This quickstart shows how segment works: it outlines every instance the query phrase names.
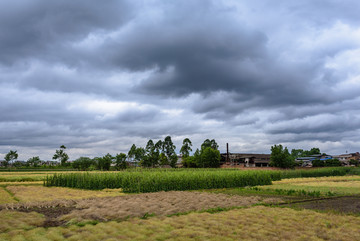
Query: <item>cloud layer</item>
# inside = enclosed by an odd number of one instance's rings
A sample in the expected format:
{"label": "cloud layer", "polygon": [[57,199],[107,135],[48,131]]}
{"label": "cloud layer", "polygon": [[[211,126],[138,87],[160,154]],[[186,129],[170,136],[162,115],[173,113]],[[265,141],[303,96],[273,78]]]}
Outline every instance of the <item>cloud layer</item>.
{"label": "cloud layer", "polygon": [[360,150],[360,112],[357,108],[360,104],[360,18],[356,10],[360,7],[358,1],[303,1],[299,2],[280,1],[253,1],[249,3],[204,0],[180,2],[159,1],[108,1],[100,4],[95,1],[64,1],[53,3],[43,0],[27,2],[19,0],[0,3],[0,79],[0,158],[11,149],[17,149],[22,160],[38,154],[44,159],[50,159],[56,148],[64,143],[68,148],[72,159],[82,155],[95,156],[128,151],[132,143],[145,146],[147,139],[161,139],[171,134],[179,150],[183,138],[189,137],[198,147],[205,138],[217,139],[223,152],[227,141],[232,152],[270,153],[270,145],[281,143],[291,148],[303,148],[320,147],[322,151],[333,154]]}

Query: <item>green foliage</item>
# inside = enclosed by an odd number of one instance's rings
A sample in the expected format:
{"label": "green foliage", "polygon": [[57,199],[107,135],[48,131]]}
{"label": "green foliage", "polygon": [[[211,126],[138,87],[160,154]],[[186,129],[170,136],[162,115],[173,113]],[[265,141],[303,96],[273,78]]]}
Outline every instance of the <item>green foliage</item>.
{"label": "green foliage", "polygon": [[294,159],[290,154],[286,146],[284,149],[283,147],[280,143],[279,145],[275,145],[271,147],[270,166],[284,168],[293,168],[295,164]]}
{"label": "green foliage", "polygon": [[27,161],[27,166],[35,167],[39,167],[41,163],[41,161],[39,156],[34,156],[36,157],[29,158]]}
{"label": "green foliage", "polygon": [[183,141],[183,144],[180,150],[180,154],[181,153],[183,158],[186,158],[190,156],[190,152],[192,151],[192,147],[191,149],[192,144],[189,138],[185,138]]}
{"label": "green foliage", "polygon": [[291,155],[294,159],[300,157],[306,157],[314,155],[320,155],[321,153],[319,148],[314,148],[316,147],[312,148],[311,149],[311,150],[296,149],[292,149],[291,151]]}
{"label": "green foliage", "polygon": [[224,188],[241,187],[263,185],[270,185],[271,181],[280,180],[284,178],[309,177],[334,176],[341,176],[345,175],[355,168],[349,167],[334,167],[327,168],[304,170],[285,170],[281,171],[269,170],[259,170],[241,171],[232,169],[228,170],[220,169],[146,169],[123,171],[116,173],[82,173],[56,174],[52,176],[47,176],[45,183],[46,186],[57,186],[97,190],[107,188],[122,188],[124,192],[132,193],[165,191],[178,190],[190,190],[205,189]]}
{"label": "green foliage", "polygon": [[13,161],[17,159],[18,158],[18,154],[16,150],[15,151],[11,150],[5,155],[4,160],[4,166],[7,167],[11,161]]}
{"label": "green foliage", "polygon": [[270,171],[241,171],[233,170],[211,169],[154,169],[146,170],[142,169],[141,171],[124,171],[116,173],[82,173],[60,174],[56,174],[52,176],[48,176],[45,182],[45,186],[58,186],[97,190],[107,188],[122,188],[124,192],[132,193],[165,191],[178,190],[188,190],[205,189],[235,187],[240,187],[271,184],[271,178]]}
{"label": "green foliage", "polygon": [[359,160],[351,159],[349,162],[350,165],[359,166]]}
{"label": "green foliage", "polygon": [[142,167],[154,167],[158,165],[159,163],[159,152],[157,148],[155,146],[152,140],[149,140],[146,146],[145,150],[145,154],[140,163]]}
{"label": "green foliage", "polygon": [[122,153],[115,155],[115,168],[118,170],[126,169],[128,167],[128,163],[126,161],[127,155],[123,153]]}
{"label": "green foliage", "polygon": [[195,159],[195,157],[194,156],[191,156],[187,157],[183,158],[183,159],[182,163],[183,167],[188,168],[196,168],[197,166]]}
{"label": "green foliage", "polygon": [[324,167],[325,165],[325,161],[317,159],[316,159],[312,161],[312,166],[315,167]]}
{"label": "green foliage", "polygon": [[56,151],[52,159],[56,160],[60,160],[61,165],[64,166],[65,166],[67,161],[69,158],[68,154],[66,153],[65,152],[66,147],[63,145],[61,145],[59,150],[56,150]]}
{"label": "green foliage", "polygon": [[89,170],[89,169],[91,165],[95,165],[96,163],[95,161],[88,157],[79,157],[79,158],[72,162],[71,165],[74,169],[76,169],[84,171]]}
{"label": "green foliage", "polygon": [[97,169],[102,170],[109,170],[113,159],[114,159],[114,157],[108,153],[104,156],[103,157],[99,157],[95,158],[96,163],[97,167]]}
{"label": "green foliage", "polygon": [[325,166],[329,167],[336,166],[340,166],[342,165],[340,161],[337,159],[327,159],[329,160],[325,160]]}
{"label": "green foliage", "polygon": [[214,139],[211,140],[211,141],[208,139],[206,139],[201,146],[201,149],[204,149],[209,147],[215,150],[217,150],[219,146],[218,145]]}
{"label": "green foliage", "polygon": [[207,148],[202,149],[200,154],[200,158],[197,160],[201,162],[196,163],[198,167],[213,168],[219,167],[221,158],[220,153],[219,151],[210,147],[205,147]]}

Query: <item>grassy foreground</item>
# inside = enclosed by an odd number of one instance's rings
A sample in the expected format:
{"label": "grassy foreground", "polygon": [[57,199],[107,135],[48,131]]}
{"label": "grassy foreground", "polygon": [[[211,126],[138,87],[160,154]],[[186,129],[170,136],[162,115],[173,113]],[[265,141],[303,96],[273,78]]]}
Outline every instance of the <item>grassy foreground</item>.
{"label": "grassy foreground", "polygon": [[[160,218],[153,217],[146,220],[140,219],[132,219],[128,221],[118,222],[113,221],[92,225],[88,224],[83,227],[75,226],[47,228],[31,228],[31,226],[41,221],[41,217],[30,214],[20,219],[20,223],[13,226],[2,227],[3,232],[0,236],[0,240],[191,240],[305,240],[360,240],[358,229],[360,225],[360,217],[320,213],[308,210],[297,211],[289,208],[274,208],[258,206],[250,208],[240,209],[211,214],[207,213],[193,213],[186,215]],[[28,227],[30,230],[20,229],[18,228]],[[8,212],[7,216],[16,215]]]}

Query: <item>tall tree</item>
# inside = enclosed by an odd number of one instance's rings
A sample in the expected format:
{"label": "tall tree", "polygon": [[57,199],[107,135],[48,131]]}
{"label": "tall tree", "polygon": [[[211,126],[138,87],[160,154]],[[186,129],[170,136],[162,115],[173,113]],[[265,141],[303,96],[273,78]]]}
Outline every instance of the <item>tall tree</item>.
{"label": "tall tree", "polygon": [[130,149],[128,153],[128,158],[132,160],[136,159],[135,158],[136,150],[137,149],[135,144],[133,144]]}
{"label": "tall tree", "polygon": [[105,156],[97,158],[96,161],[97,161],[97,165],[98,169],[103,170],[109,170],[111,165],[112,161],[114,158],[111,154],[107,153]]}
{"label": "tall tree", "polygon": [[210,139],[206,139],[201,146],[201,149],[205,149],[205,148],[209,147],[215,150],[218,150],[218,146],[219,147],[215,140],[216,139],[208,140]]}
{"label": "tall tree", "polygon": [[275,145],[271,147],[270,165],[275,167],[286,168],[293,168],[295,164],[294,159],[290,154],[286,146],[284,149],[283,147],[280,143],[279,145]]}
{"label": "tall tree", "polygon": [[69,158],[68,154],[66,153],[65,152],[66,147],[63,145],[61,145],[59,150],[56,150],[56,151],[53,157],[54,160],[60,160],[61,165],[64,166],[66,165],[66,162]]}
{"label": "tall tree", "polygon": [[39,156],[35,156],[33,157],[28,159],[27,161],[27,165],[30,166],[37,167],[41,164],[41,160],[40,160]]}
{"label": "tall tree", "polygon": [[200,162],[198,165],[200,167],[211,168],[215,168],[220,166],[220,162],[221,158],[220,153],[219,151],[210,147],[206,147],[206,148],[201,150],[200,159],[199,158]]}
{"label": "tall tree", "polygon": [[117,170],[126,169],[128,167],[128,163],[126,162],[126,158],[127,158],[126,154],[122,153],[115,155],[115,166]]}
{"label": "tall tree", "polygon": [[159,152],[155,146],[152,140],[150,139],[147,144],[145,149],[146,153],[142,161],[141,160],[141,165],[145,167],[154,167],[158,165],[159,161]]}
{"label": "tall tree", "polygon": [[17,159],[18,158],[18,154],[16,150],[15,151],[11,150],[5,155],[4,160],[4,166],[7,167],[11,161],[13,161]]}
{"label": "tall tree", "polygon": [[183,144],[180,150],[180,154],[181,153],[183,158],[186,158],[190,156],[190,152],[192,151],[192,147],[191,149],[192,144],[189,138],[185,138],[183,141]]}
{"label": "tall tree", "polygon": [[170,136],[166,136],[163,143],[163,149],[166,156],[169,161],[170,166],[172,167],[176,167],[177,159],[178,159],[176,154],[175,151],[176,147],[173,143]]}

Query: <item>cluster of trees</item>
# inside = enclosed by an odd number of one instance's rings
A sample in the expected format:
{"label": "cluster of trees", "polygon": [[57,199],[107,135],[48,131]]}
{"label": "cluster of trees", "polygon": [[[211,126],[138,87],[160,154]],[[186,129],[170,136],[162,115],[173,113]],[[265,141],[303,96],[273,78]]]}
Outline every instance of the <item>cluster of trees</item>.
{"label": "cluster of trees", "polygon": [[146,148],[138,147],[134,144],[133,144],[128,153],[129,159],[133,161],[139,162],[141,166],[145,167],[149,167],[168,166],[175,167],[178,159],[177,155],[175,151],[176,147],[173,143],[170,136],[166,136],[164,140],[160,140],[155,143],[150,139],[147,143]]}
{"label": "cluster of trees", "polygon": [[[206,139],[201,146],[201,149],[196,149],[193,156],[188,155],[190,153],[185,151],[181,152],[183,156],[183,165],[184,167],[195,168],[215,168],[220,166],[220,162],[221,158],[218,148],[219,147],[215,140],[213,138],[212,140]],[[183,147],[188,145],[185,143],[183,143]],[[187,150],[191,150],[191,148]]]}

